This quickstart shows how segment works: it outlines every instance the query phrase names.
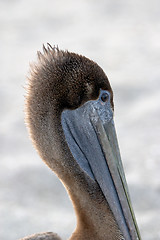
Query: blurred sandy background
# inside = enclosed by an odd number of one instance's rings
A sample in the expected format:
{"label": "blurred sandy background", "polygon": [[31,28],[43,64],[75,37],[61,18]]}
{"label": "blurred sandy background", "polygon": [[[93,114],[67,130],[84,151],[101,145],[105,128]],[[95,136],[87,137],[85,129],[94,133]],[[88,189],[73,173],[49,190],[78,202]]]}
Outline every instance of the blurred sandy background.
{"label": "blurred sandy background", "polygon": [[137,220],[141,231],[142,239],[149,240],[160,240],[160,148],[159,144],[160,136],[160,0],[154,0],[87,0],[77,1],[71,0],[67,1],[63,0],[0,0],[0,7],[0,122],[0,240],[14,240],[36,232],[49,231],[57,232],[64,239],[68,239],[75,226],[75,216],[69,199],[62,185],[52,172],[43,163],[31,145],[24,123],[24,106],[25,84],[30,62],[36,59],[36,50],[42,50],[42,43],[58,44],[60,49],[67,49],[84,55],[96,61],[106,72],[111,82],[115,96],[115,119],[122,157]]}

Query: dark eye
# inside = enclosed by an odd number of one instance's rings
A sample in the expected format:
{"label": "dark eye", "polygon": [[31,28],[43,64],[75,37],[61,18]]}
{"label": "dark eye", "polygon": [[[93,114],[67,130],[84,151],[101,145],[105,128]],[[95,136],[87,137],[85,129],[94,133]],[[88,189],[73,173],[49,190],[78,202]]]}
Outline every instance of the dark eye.
{"label": "dark eye", "polygon": [[101,100],[104,102],[107,102],[108,98],[108,94],[107,93],[103,93],[101,96]]}

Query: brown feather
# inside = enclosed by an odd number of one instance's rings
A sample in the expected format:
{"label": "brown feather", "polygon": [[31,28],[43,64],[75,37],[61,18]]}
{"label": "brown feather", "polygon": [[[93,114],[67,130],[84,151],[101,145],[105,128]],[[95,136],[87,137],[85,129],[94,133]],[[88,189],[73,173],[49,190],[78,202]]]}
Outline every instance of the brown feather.
{"label": "brown feather", "polygon": [[65,139],[61,124],[61,114],[64,109],[73,109],[77,108],[89,100],[98,98],[100,88],[107,90],[111,93],[111,100],[113,108],[113,93],[107,77],[101,68],[94,62],[83,56],[77,54],[59,50],[58,47],[52,47],[49,43],[47,48],[43,45],[43,54],[38,51],[38,63],[32,65],[31,72],[29,79],[26,101],[26,120],[33,143],[39,154],[44,161],[57,175],[64,184],[72,200],[77,216],[77,227],[70,239],[74,240],[95,239],[100,240],[108,239],[121,240],[122,236],[115,221],[112,213],[97,183],[91,180],[82,170],[76,162],[69,149]]}

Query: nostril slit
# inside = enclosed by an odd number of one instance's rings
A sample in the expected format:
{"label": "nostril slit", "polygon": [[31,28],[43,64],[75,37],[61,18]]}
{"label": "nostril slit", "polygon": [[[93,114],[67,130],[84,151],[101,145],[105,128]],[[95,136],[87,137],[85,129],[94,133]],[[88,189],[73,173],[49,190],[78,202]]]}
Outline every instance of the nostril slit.
{"label": "nostril slit", "polygon": [[101,100],[104,102],[107,102],[108,98],[109,98],[107,93],[103,93],[101,96]]}

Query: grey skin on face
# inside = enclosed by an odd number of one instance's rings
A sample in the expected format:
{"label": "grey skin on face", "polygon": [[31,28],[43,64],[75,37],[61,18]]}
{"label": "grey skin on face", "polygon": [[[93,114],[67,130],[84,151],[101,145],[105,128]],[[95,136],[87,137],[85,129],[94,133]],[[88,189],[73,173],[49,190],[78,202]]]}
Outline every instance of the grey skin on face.
{"label": "grey skin on face", "polygon": [[121,160],[114,126],[113,117],[114,106],[113,101],[113,92],[107,77],[102,69],[94,62],[83,56],[65,51],[61,51],[57,48],[53,48],[49,45],[47,49],[44,46],[44,53],[38,53],[38,63],[32,66],[31,73],[29,78],[28,93],[26,99],[26,120],[33,143],[39,154],[43,160],[57,175],[63,183],[67,190],[73,203],[77,218],[77,226],[74,232],[70,238],[72,240],[94,239],[101,240],[121,239],[132,240],[141,239],[132,208]]}

